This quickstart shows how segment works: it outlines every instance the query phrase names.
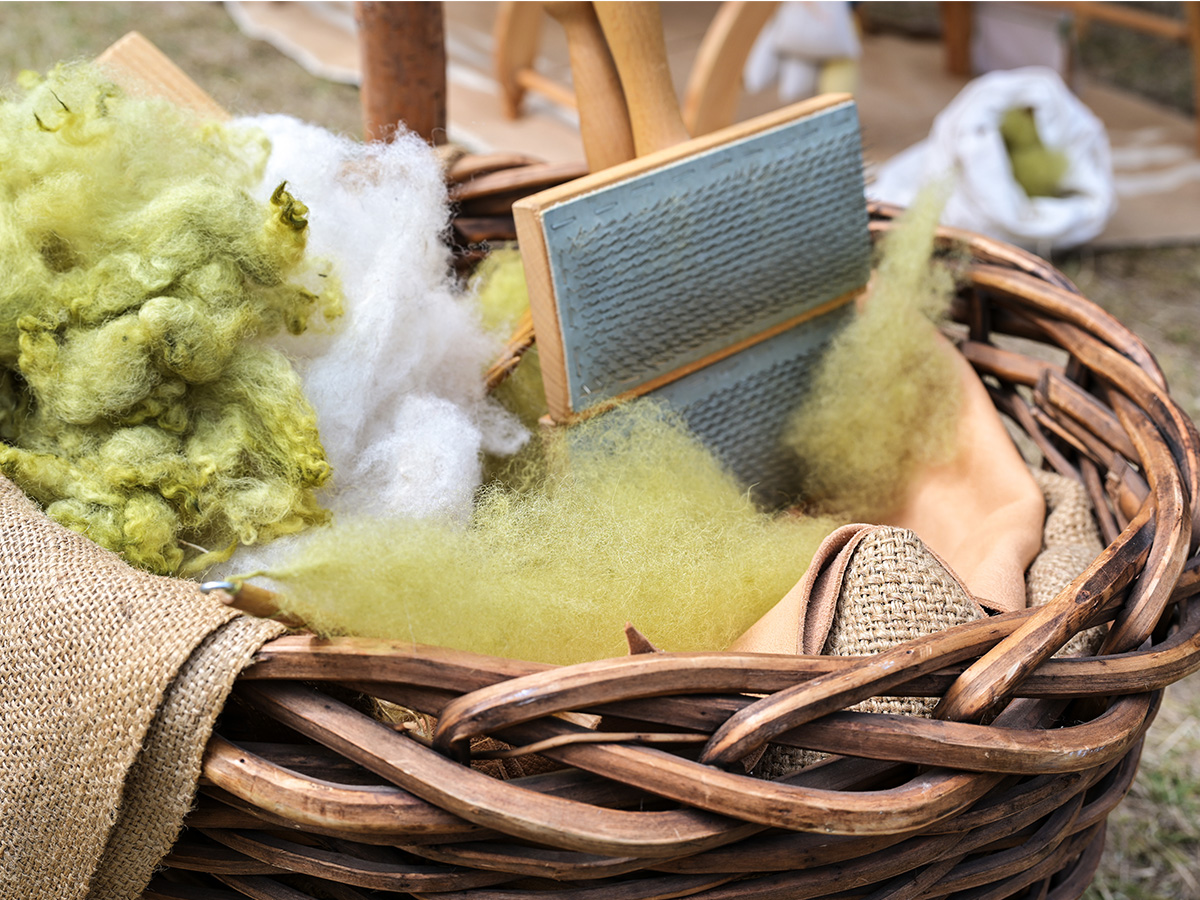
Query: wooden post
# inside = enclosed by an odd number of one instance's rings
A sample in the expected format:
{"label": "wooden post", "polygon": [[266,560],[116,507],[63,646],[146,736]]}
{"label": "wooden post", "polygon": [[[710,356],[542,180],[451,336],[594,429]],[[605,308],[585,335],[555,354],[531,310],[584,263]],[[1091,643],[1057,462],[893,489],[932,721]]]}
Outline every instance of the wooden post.
{"label": "wooden post", "polygon": [[446,141],[446,66],[442,2],[357,2],[356,9],[362,65],[361,98],[365,135],[368,140],[387,140],[393,136],[399,122],[435,145]]}
{"label": "wooden post", "polygon": [[946,60],[946,69],[949,74],[964,77],[971,77],[971,42],[972,20],[971,4],[966,2],[944,2],[940,4]]}
{"label": "wooden post", "polygon": [[533,67],[539,45],[543,12],[541,3],[508,1],[498,4],[493,34],[495,75],[500,87],[505,117],[514,120],[520,117],[522,103],[527,87],[522,81],[524,73],[534,73]]}
{"label": "wooden post", "polygon": [[735,121],[737,105],[743,89],[742,72],[751,50],[760,33],[779,7],[779,2],[752,2],[748,0],[733,0],[721,4],[700,45],[685,92],[682,112],[685,124],[692,136],[700,136],[731,124]]}
{"label": "wooden post", "polygon": [[592,2],[563,2],[542,3],[548,13],[561,24],[566,34],[582,140],[590,172],[596,172],[633,158],[635,151],[625,94],[609,48]]}

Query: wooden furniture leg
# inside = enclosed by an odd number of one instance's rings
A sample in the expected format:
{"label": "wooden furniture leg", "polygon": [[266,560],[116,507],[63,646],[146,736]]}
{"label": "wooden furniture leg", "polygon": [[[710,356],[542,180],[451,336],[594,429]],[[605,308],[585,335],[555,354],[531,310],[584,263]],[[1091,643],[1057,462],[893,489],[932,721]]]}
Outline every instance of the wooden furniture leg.
{"label": "wooden furniture leg", "polygon": [[544,4],[546,11],[562,25],[566,34],[581,135],[590,172],[599,171],[633,158],[635,150],[624,92],[611,54],[592,3],[581,0],[566,0],[566,2],[548,2]]}
{"label": "wooden furniture leg", "polygon": [[[692,136],[710,132],[733,123],[742,86],[742,70],[759,33],[779,6],[779,1],[728,0],[722,4],[704,36],[691,72],[682,105],[684,122]],[[574,93],[533,69],[540,32],[542,8],[562,5],[531,2],[505,2],[500,4],[494,34],[496,78],[500,85],[505,114],[510,118],[518,118],[526,91],[533,90],[568,108],[579,108]]]}
{"label": "wooden furniture leg", "polygon": [[742,86],[742,73],[747,59],[758,35],[779,6],[779,2],[750,2],[746,0],[733,0],[723,3],[703,38],[690,74],[682,106],[683,119],[693,138],[733,123]]}
{"label": "wooden furniture leg", "polygon": [[495,76],[501,90],[503,112],[508,119],[520,118],[522,104],[528,85],[527,73],[534,71],[534,64],[540,40],[543,15],[542,4],[537,2],[514,2],[508,0],[499,4],[493,34]]}
{"label": "wooden furniture leg", "polygon": [[443,12],[441,2],[363,2],[355,4],[362,61],[362,81],[361,96],[365,135],[368,140],[386,140],[393,136],[400,122],[435,145],[446,141],[446,65]]}
{"label": "wooden furniture leg", "polygon": [[971,4],[967,2],[948,2],[944,0],[940,3],[947,73],[963,77],[971,77],[971,45],[972,17]]}

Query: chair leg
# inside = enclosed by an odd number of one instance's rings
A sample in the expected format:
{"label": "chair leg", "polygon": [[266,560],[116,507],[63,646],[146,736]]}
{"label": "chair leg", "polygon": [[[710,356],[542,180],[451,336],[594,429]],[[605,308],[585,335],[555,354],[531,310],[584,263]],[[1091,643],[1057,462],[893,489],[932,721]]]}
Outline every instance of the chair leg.
{"label": "chair leg", "polygon": [[733,123],[742,85],[742,70],[758,35],[779,6],[779,2],[746,2],[742,0],[723,3],[704,36],[690,74],[683,101],[683,119],[693,137],[707,133]]}
{"label": "chair leg", "polygon": [[446,65],[443,11],[441,2],[363,2],[356,4],[362,67],[361,99],[364,119],[364,132],[368,140],[388,140],[401,122],[431,143],[444,143],[446,139]]}
{"label": "chair leg", "polygon": [[949,74],[964,77],[971,77],[971,44],[972,16],[971,3],[963,2],[941,2],[941,13],[945,51],[946,69]]}
{"label": "chair leg", "polygon": [[504,115],[510,119],[519,119],[526,88],[522,81],[520,73],[532,70],[539,45],[543,15],[542,4],[538,2],[512,2],[499,3],[494,29],[494,62],[496,82],[500,85]]}

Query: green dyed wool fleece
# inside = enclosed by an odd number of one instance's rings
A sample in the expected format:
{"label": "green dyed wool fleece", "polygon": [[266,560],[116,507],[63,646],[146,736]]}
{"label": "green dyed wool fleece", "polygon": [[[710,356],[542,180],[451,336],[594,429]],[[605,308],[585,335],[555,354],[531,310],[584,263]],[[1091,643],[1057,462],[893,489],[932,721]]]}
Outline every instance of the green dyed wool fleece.
{"label": "green dyed wool fleece", "polygon": [[1033,109],[1025,107],[1016,107],[1006,111],[1001,119],[1000,132],[1011,163],[1014,179],[1030,197],[1053,197],[1061,195],[1060,182],[1069,168],[1069,160],[1064,152],[1044,146],[1036,126]]}
{"label": "green dyed wool fleece", "polygon": [[315,417],[286,358],[252,340],[285,329],[294,335],[340,314],[340,295],[334,279],[305,257],[308,209],[280,185],[267,205],[250,196],[270,149],[261,135],[197,121],[164,101],[128,97],[90,65],[63,65],[44,77],[23,73],[20,90],[0,102],[0,435],[0,468],[61,523],[124,555],[132,564],[163,574],[196,574],[240,544],[264,541],[327,519],[313,493],[330,476]]}

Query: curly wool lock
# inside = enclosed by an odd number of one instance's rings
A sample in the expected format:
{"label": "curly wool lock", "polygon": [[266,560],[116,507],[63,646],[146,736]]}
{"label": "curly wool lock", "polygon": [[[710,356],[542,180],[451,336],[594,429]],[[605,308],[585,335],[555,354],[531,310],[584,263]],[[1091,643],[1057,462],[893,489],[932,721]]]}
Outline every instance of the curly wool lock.
{"label": "curly wool lock", "polygon": [[338,315],[342,304],[336,281],[305,258],[308,209],[280,185],[266,205],[251,198],[269,150],[261,134],[193,120],[164,101],[130,98],[89,65],[59,67],[42,79],[26,72],[21,79],[23,93],[0,102],[0,266],[7,275],[0,284],[0,421],[0,469],[42,504],[52,518],[125,555],[131,563],[162,573],[192,574],[230,553],[237,544],[260,542],[326,520],[313,493],[330,475],[312,412],[284,355],[247,341],[285,330],[295,335]]}

